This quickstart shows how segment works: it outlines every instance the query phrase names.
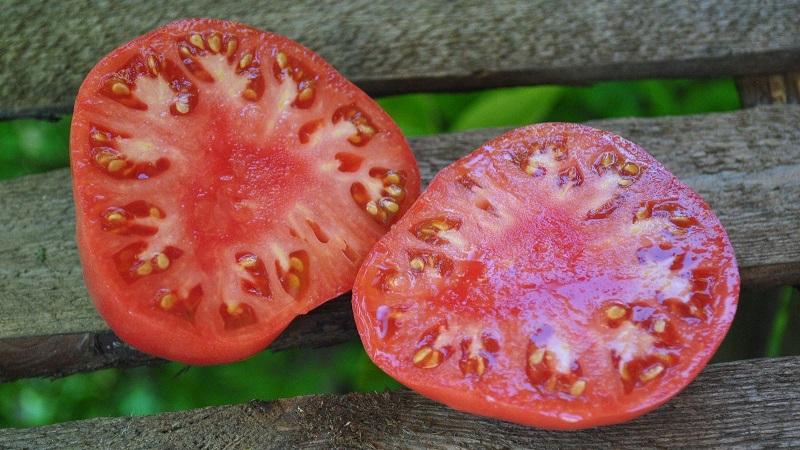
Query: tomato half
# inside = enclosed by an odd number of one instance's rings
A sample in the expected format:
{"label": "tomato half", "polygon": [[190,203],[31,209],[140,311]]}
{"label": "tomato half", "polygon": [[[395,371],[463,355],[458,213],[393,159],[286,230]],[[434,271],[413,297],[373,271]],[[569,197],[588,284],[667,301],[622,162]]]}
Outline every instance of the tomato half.
{"label": "tomato half", "polygon": [[242,359],[265,347],[297,316],[350,289],[363,256],[419,194],[419,175],[413,155],[398,128],[379,106],[317,55],[290,39],[231,22],[216,20],[182,20],[152,31],[114,50],[92,69],[77,94],[71,133],[71,161],[77,216],[77,238],[87,286],[99,312],[121,338],[148,354],[201,365]]}
{"label": "tomato half", "polygon": [[622,422],[659,406],[683,389],[707,363],[733,321],[740,286],[735,256],[723,227],[704,201],[641,148],[611,133],[573,124],[544,124],[515,130],[493,140],[440,172],[405,216],[372,248],[355,281],[353,305],[360,336],[372,360],[391,376],[424,395],[460,410],[545,428],[572,429]]}

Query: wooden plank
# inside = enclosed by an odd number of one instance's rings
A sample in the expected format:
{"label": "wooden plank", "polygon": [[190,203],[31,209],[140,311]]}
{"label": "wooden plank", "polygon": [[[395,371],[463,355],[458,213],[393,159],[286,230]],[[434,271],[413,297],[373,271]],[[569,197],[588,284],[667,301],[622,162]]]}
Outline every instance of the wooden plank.
{"label": "wooden plank", "polygon": [[735,81],[743,107],[750,107],[763,104],[796,104],[800,103],[800,72],[792,72],[784,74],[764,75],[737,77]]}
{"label": "wooden plank", "polygon": [[444,448],[648,448],[747,447],[770,448],[800,446],[800,393],[796,381],[800,375],[800,356],[776,359],[749,360],[708,366],[684,392],[658,410],[626,424],[567,433],[540,430],[456,412],[409,391],[299,397],[138,417],[101,418],[33,428],[0,430],[0,447],[10,449],[24,448],[139,449],[162,448]]}
{"label": "wooden plank", "polygon": [[218,17],[237,20],[289,36],[314,49],[372,95],[417,91],[457,90],[543,83],[585,83],[598,80],[667,77],[696,77],[780,73],[800,69],[800,0],[748,2],[739,0],[691,1],[660,0],[644,2],[633,0],[586,1],[518,0],[435,2],[424,1],[356,0],[345,2],[324,2],[291,0],[222,2],[215,0],[136,1],[117,5],[83,0],[5,0],[0,21],[0,117],[45,116],[69,112],[81,80],[99,58],[117,46],[157,26],[183,17]]}
{"label": "wooden plank", "polygon": [[[800,277],[800,181],[800,106],[765,106],[737,112],[666,118],[598,121],[591,125],[614,131],[642,145],[707,199],[727,228],[736,251],[744,285],[798,283]],[[73,235],[73,212],[67,170],[60,170],[0,183],[0,381],[25,376],[52,375],[116,364],[125,365],[132,356],[124,347],[116,347],[122,355],[111,357],[87,343],[85,333],[107,332],[107,328],[91,306],[83,285]],[[411,139],[426,183],[440,169],[501,130],[477,131]],[[337,343],[353,335],[348,301],[344,300],[298,319],[298,333],[285,346],[308,342],[320,345]],[[81,347],[66,343],[60,352],[53,350],[53,336],[64,336],[65,342],[84,342]],[[29,355],[22,362],[18,359],[22,353]],[[103,336],[104,342],[112,342],[114,338]]]}

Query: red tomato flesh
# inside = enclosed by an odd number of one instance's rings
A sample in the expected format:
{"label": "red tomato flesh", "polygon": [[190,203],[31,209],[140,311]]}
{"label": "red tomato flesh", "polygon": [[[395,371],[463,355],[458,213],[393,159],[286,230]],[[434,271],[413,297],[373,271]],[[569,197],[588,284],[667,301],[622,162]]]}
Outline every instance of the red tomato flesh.
{"label": "red tomato flesh", "polygon": [[464,411],[544,428],[573,429],[622,422],[658,407],[685,387],[708,362],[733,321],[739,290],[739,278],[734,253],[723,227],[704,201],[641,148],[611,133],[573,124],[544,124],[515,130],[493,140],[440,172],[405,216],[373,247],[357,276],[353,292],[353,307],[361,339],[374,362],[395,379],[428,397]]}
{"label": "red tomato flesh", "polygon": [[265,347],[297,316],[350,289],[361,260],[372,245],[419,195],[419,175],[413,155],[397,127],[378,105],[313,52],[284,37],[231,22],[216,20],[184,20],[167,25],[117,48],[97,64],[85,79],[76,100],[71,135],[71,161],[77,216],[77,237],[87,287],[100,313],[120,337],[144,352],[185,363],[208,364],[240,360]]}

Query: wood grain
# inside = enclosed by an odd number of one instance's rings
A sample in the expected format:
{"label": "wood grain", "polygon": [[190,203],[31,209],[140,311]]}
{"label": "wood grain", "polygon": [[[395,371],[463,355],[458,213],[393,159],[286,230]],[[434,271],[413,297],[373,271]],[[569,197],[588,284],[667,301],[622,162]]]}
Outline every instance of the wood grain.
{"label": "wood grain", "polygon": [[800,103],[800,72],[792,72],[783,74],[764,75],[737,77],[735,81],[743,107],[750,107],[765,104],[796,104]]}
{"label": "wood grain", "polygon": [[[760,106],[739,112],[652,119],[629,119],[592,122],[594,126],[614,131],[639,143],[706,198],[725,226],[735,247],[744,285],[792,284],[800,281],[800,161],[800,106]],[[128,364],[128,360],[144,361],[142,356],[118,346],[113,357],[92,344],[95,333],[107,333],[107,328],[90,303],[83,285],[74,239],[74,223],[68,171],[59,170],[0,183],[0,380],[9,380],[23,376],[56,375],[106,366]],[[275,345],[283,348],[307,342],[319,345],[339,343],[354,336],[349,301],[343,299],[300,318]],[[411,144],[417,155],[424,181],[455,159],[465,154],[502,130],[482,130],[412,139]],[[113,337],[101,334],[106,341],[113,342]]]}
{"label": "wood grain", "polygon": [[142,417],[101,418],[26,429],[0,429],[0,447],[8,449],[37,448],[93,449],[212,448],[423,448],[442,449],[465,448],[652,448],[747,447],[768,448],[800,446],[800,392],[796,381],[800,375],[800,357],[738,361],[708,366],[688,388],[661,408],[629,423],[574,432],[544,431],[457,412],[408,391],[300,397],[268,401],[252,401],[246,404],[207,408]]}
{"label": "wood grain", "polygon": [[613,0],[598,2],[579,0],[517,0],[432,2],[428,1],[352,0],[345,3],[289,0],[223,2],[216,0],[137,1],[118,4],[104,1],[70,0],[5,0],[0,23],[0,118],[62,114],[70,111],[80,82],[100,57],[125,42],[171,20],[188,17],[215,17],[236,20],[289,36],[318,52],[358,85],[374,95],[416,91],[459,90],[543,83],[585,83],[597,80],[770,74],[800,69],[800,0],[743,1],[739,0],[696,1],[688,0]]}

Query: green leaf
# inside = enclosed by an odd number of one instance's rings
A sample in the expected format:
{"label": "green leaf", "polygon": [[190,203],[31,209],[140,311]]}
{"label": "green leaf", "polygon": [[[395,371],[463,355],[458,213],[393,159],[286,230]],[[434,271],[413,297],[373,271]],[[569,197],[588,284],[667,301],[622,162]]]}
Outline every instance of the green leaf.
{"label": "green leaf", "polygon": [[540,122],[546,118],[565,89],[557,86],[536,86],[487,91],[483,93],[463,110],[454,122],[449,131],[455,131],[482,128],[525,125]]}

